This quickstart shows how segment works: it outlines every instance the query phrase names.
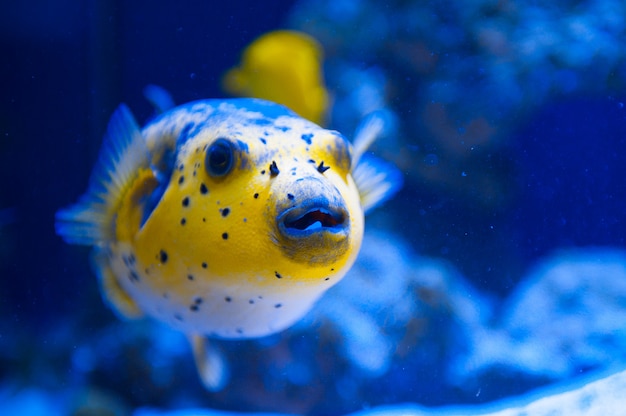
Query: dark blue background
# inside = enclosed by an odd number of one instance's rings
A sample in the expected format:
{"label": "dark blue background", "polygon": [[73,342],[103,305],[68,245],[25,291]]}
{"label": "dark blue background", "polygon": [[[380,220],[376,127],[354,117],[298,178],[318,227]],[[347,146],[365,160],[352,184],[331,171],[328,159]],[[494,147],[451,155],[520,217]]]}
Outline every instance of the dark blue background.
{"label": "dark blue background", "polygon": [[54,213],[60,207],[73,203],[85,189],[110,115],[119,102],[128,103],[141,123],[151,115],[152,110],[141,93],[145,85],[151,83],[168,88],[178,103],[200,98],[224,96],[219,86],[221,73],[236,64],[243,48],[260,34],[282,26],[293,1],[277,0],[253,2],[243,0],[167,2],[137,1],[77,1],[65,0],[53,2],[37,1],[4,4],[0,14],[1,82],[0,107],[0,172],[3,178],[0,196],[0,208],[9,208],[10,224],[0,230],[6,254],[0,261],[0,311],[18,322],[43,325],[79,307],[81,295],[96,283],[87,265],[87,251],[65,245],[54,233]]}
{"label": "dark blue background", "polygon": [[[120,102],[127,103],[141,123],[152,115],[152,109],[141,93],[146,84],[157,84],[169,90],[178,104],[200,98],[225,96],[219,85],[223,71],[236,64],[243,49],[258,35],[282,27],[294,1],[264,1],[232,0],[224,2],[195,1],[38,1],[5,3],[0,12],[0,253],[0,355],[0,380],[15,367],[38,381],[58,355],[59,373],[69,373],[70,349],[60,341],[55,351],[49,329],[75,325],[70,337],[87,338],[106,322],[118,322],[99,299],[98,286],[89,266],[89,249],[64,244],[54,233],[54,212],[75,201],[84,192],[110,115]],[[626,109],[626,96],[596,94],[591,96],[571,95],[553,100],[526,112],[524,118],[516,120],[498,153],[485,158],[491,171],[507,184],[498,206],[488,206],[408,177],[401,193],[377,214],[390,229],[410,242],[417,253],[448,260],[480,291],[488,291],[505,297],[536,262],[553,251],[565,247],[600,245],[624,245],[624,214],[626,210]],[[420,371],[411,372],[408,381],[416,386],[427,376],[424,396],[415,398],[404,380],[382,386],[389,391],[381,400],[393,401],[396,393],[403,399],[441,404],[447,397],[440,391],[442,374],[430,375],[420,361]],[[21,334],[33,348],[26,362],[12,362],[12,357],[2,349]],[[412,116],[411,100],[389,100],[403,123]],[[113,365],[103,381],[123,391]],[[138,404],[149,402],[136,393]],[[45,348],[45,358],[36,360]],[[437,355],[432,362],[442,364]]]}
{"label": "dark blue background", "polygon": [[[43,324],[85,307],[85,294],[97,289],[88,265],[88,250],[65,245],[54,233],[53,220],[55,210],[75,201],[85,189],[110,114],[120,102],[128,103],[141,123],[153,113],[141,90],[150,82],[169,89],[178,103],[200,98],[225,96],[219,86],[222,73],[238,61],[240,53],[257,35],[283,26],[293,1],[252,2],[241,0],[224,2],[76,1],[66,0],[50,3],[42,1],[5,5],[0,17],[2,89],[0,104],[0,170],[3,180],[0,206],[11,221],[0,228],[3,253],[0,259],[1,284],[0,311],[16,321]],[[411,184],[411,180],[390,207],[398,233],[405,235],[419,252],[451,260],[478,288],[506,295],[535,260],[562,246],[624,245],[623,218],[626,206],[624,155],[626,131],[624,100],[609,95],[586,97],[568,96],[530,112],[527,120],[520,123],[502,153],[492,160],[506,167],[509,194],[502,205],[489,210],[473,209],[465,200]],[[415,211],[427,206],[427,215],[417,219]],[[419,234],[407,222],[420,222]],[[395,108],[399,114],[407,114],[407,109]]]}

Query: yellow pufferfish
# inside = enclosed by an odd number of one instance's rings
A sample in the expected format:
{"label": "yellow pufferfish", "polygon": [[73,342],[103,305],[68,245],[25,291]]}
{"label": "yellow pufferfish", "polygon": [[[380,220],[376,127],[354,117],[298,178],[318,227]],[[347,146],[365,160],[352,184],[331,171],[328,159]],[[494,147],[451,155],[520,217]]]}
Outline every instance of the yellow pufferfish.
{"label": "yellow pufferfish", "polygon": [[262,98],[287,106],[301,116],[318,124],[324,124],[330,100],[323,78],[323,50],[321,45],[312,37],[302,32],[290,30],[276,30],[261,35],[244,49],[239,66],[230,69],[223,77],[222,84],[226,91],[237,96]]}
{"label": "yellow pufferfish", "polygon": [[94,246],[94,265],[105,300],[122,316],[132,318],[146,315],[189,335],[200,376],[207,388],[217,390],[224,384],[224,365],[207,343],[207,338],[238,339],[260,337],[281,331],[300,319],[323,293],[342,279],[357,257],[364,230],[364,212],[394,193],[400,182],[394,167],[361,156],[382,128],[380,119],[371,117],[357,135],[353,146],[342,134],[322,128],[278,104],[258,99],[200,100],[168,110],[140,129],[127,106],[121,105],[113,115],[88,190],[75,205],[57,212],[56,231],[69,243]]}

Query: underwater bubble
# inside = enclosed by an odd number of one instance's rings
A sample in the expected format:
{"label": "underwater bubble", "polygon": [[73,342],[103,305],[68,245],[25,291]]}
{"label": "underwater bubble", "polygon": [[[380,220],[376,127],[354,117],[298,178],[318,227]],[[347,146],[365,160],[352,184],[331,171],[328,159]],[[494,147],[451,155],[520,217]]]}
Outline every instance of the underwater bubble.
{"label": "underwater bubble", "polygon": [[438,156],[434,154],[429,154],[425,156],[424,161],[427,165],[434,166],[438,165],[439,161]]}
{"label": "underwater bubble", "polygon": [[74,368],[78,370],[79,372],[84,373],[91,371],[95,366],[96,362],[96,358],[94,352],[90,347],[82,346],[77,348],[72,355],[72,361]]}
{"label": "underwater bubble", "polygon": [[8,394],[5,387],[0,393],[0,398],[2,398],[0,405],[0,414],[9,415],[23,414],[25,415],[29,414],[34,415],[41,414],[56,416],[68,413],[62,410],[62,399],[53,393],[49,393],[42,389],[35,387],[28,387],[18,391],[13,394]]}
{"label": "underwater bubble", "polygon": [[286,367],[286,376],[288,380],[292,383],[296,385],[305,385],[311,381],[312,375],[311,368],[303,362],[296,362]]}

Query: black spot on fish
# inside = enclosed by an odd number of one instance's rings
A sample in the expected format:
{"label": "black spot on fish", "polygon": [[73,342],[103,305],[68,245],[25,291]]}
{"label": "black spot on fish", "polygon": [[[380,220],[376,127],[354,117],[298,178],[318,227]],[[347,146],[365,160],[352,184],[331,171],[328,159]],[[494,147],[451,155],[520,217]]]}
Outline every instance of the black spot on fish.
{"label": "black spot on fish", "polygon": [[194,300],[195,304],[201,304],[203,303],[203,299],[200,297],[196,297]]}
{"label": "black spot on fish", "polygon": [[266,171],[265,170],[261,170],[261,175],[264,175]]}
{"label": "black spot on fish", "polygon": [[282,306],[282,304],[278,303],[273,306],[276,308],[281,308]]}
{"label": "black spot on fish", "polygon": [[184,226],[186,223],[186,219],[184,218],[182,218],[180,222],[180,224]]}
{"label": "black spot on fish", "polygon": [[202,268],[206,269],[208,266],[209,265],[205,262],[202,263]]}
{"label": "black spot on fish", "polygon": [[273,177],[277,176],[280,172],[280,171],[275,161],[272,161],[272,162],[269,167],[270,175],[272,177]]}
{"label": "black spot on fish", "polygon": [[194,280],[194,276],[190,274],[187,275],[188,280],[192,281]]}
{"label": "black spot on fish", "polygon": [[241,328],[237,328],[236,331],[238,334],[243,334],[243,329]]}
{"label": "black spot on fish", "polygon": [[196,312],[199,310],[199,306],[195,304],[194,305],[190,305],[190,307],[189,307],[191,311]]}
{"label": "black spot on fish", "polygon": [[290,200],[294,200],[295,196],[292,194],[288,193],[287,196],[288,199]]}
{"label": "black spot on fish", "polygon": [[301,139],[305,141],[306,143],[310,145],[311,144],[311,140],[313,136],[314,135],[310,133],[308,134],[303,134],[301,135]]}
{"label": "black spot on fish", "polygon": [[206,218],[203,217],[202,220],[204,222],[206,222]]}
{"label": "black spot on fish", "polygon": [[180,172],[181,171],[184,169],[184,165],[182,164],[180,164],[178,168]]}
{"label": "black spot on fish", "polygon": [[189,201],[190,203],[189,197],[184,197],[186,198],[183,198],[182,202],[182,206],[184,207],[188,207],[189,205]]}
{"label": "black spot on fish", "polygon": [[129,263],[132,265],[134,265],[136,262],[136,257],[131,253],[128,258]]}
{"label": "black spot on fish", "polygon": [[195,171],[194,169],[192,174],[195,178],[197,174],[197,173],[196,169]]}
{"label": "black spot on fish", "polygon": [[224,232],[223,234],[222,232],[222,239],[227,240],[228,238],[228,233]]}
{"label": "black spot on fish", "polygon": [[259,139],[265,146],[266,142],[265,138],[259,138]]}
{"label": "black spot on fish", "polygon": [[168,259],[168,255],[166,251],[162,250],[160,250],[159,256],[161,264],[162,263],[166,263]]}
{"label": "black spot on fish", "polygon": [[177,314],[176,315],[175,313],[174,318],[179,321],[183,321],[183,319],[181,315]]}
{"label": "black spot on fish", "polygon": [[229,296],[227,296],[223,299],[227,302],[231,302],[232,300],[233,299]]}
{"label": "black spot on fish", "polygon": [[178,180],[178,183],[179,185],[183,183],[184,181],[184,175],[181,175]]}
{"label": "black spot on fish", "polygon": [[276,278],[281,279],[282,277],[281,273],[280,275],[276,270],[275,273]]}
{"label": "black spot on fish", "polygon": [[258,199],[259,195],[259,193],[256,193],[252,196],[256,199]]}
{"label": "black spot on fish", "polygon": [[308,162],[314,164],[316,163],[315,160],[311,159],[309,159]]}
{"label": "black spot on fish", "polygon": [[249,302],[249,304],[254,304],[255,303],[253,299],[250,299]]}
{"label": "black spot on fish", "polygon": [[326,281],[330,280],[330,278],[328,277],[326,277],[325,280]]}
{"label": "black spot on fish", "polygon": [[221,213],[222,217],[225,217],[229,215],[230,211],[230,209],[229,208],[225,208],[221,210]]}
{"label": "black spot on fish", "polygon": [[129,279],[136,282],[140,280],[138,274],[134,271],[131,270],[129,274]]}
{"label": "black spot on fish", "polygon": [[200,191],[202,195],[203,193],[203,195],[208,193],[208,189],[206,185],[203,182],[200,186]]}
{"label": "black spot on fish", "polygon": [[322,174],[329,169],[331,168],[327,166],[324,166],[324,162],[322,161],[321,161],[317,168],[317,171]]}

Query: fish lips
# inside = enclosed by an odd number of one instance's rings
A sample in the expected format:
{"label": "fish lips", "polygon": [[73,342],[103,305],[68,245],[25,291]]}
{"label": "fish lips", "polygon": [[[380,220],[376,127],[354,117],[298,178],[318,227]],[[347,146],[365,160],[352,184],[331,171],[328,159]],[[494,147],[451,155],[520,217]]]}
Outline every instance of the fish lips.
{"label": "fish lips", "polygon": [[338,238],[347,237],[349,233],[349,216],[346,208],[340,204],[331,204],[326,198],[318,197],[290,207],[282,211],[277,217],[277,221],[279,232],[285,237],[292,239],[304,239],[313,237],[317,235]]}
{"label": "fish lips", "polygon": [[271,239],[286,257],[294,261],[319,266],[327,266],[332,267],[350,252],[351,244],[352,221],[350,212],[346,201],[340,192],[331,182],[320,177],[308,176],[299,179],[294,182],[286,182],[284,187],[276,186],[274,196],[281,195],[269,207],[274,223],[274,232],[272,232]]}

